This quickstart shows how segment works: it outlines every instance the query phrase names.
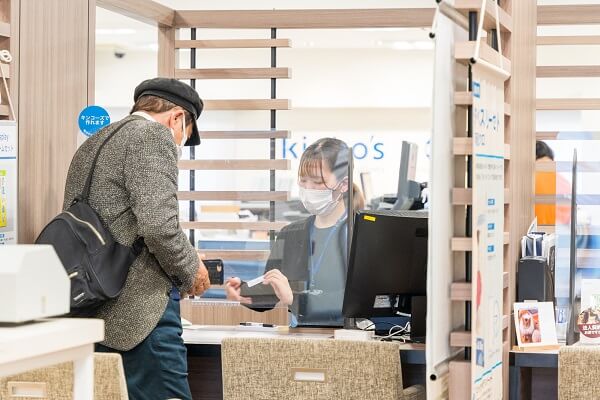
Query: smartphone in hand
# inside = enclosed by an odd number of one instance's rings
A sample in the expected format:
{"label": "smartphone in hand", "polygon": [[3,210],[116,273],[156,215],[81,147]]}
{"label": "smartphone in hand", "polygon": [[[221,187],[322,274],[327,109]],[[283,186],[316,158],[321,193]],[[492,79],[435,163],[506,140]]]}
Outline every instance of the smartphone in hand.
{"label": "smartphone in hand", "polygon": [[203,262],[208,272],[211,285],[224,285],[224,268],[223,261],[219,259],[204,259]]}

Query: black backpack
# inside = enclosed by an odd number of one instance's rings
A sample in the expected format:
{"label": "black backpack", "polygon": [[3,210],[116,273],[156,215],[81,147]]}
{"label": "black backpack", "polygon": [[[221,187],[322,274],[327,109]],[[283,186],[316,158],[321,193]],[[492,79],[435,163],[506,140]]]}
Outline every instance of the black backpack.
{"label": "black backpack", "polygon": [[58,215],[44,228],[35,243],[52,245],[61,261],[71,281],[70,305],[72,317],[86,317],[94,315],[98,307],[108,300],[117,297],[121,292],[126,280],[129,269],[144,247],[143,238],[139,237],[130,248],[116,242],[108,230],[103,225],[98,215],[88,204],[92,178],[98,158],[102,149],[114,135],[130,121],[126,121],[111,133],[100,146],[92,163],[82,194],[77,196],[69,208]]}

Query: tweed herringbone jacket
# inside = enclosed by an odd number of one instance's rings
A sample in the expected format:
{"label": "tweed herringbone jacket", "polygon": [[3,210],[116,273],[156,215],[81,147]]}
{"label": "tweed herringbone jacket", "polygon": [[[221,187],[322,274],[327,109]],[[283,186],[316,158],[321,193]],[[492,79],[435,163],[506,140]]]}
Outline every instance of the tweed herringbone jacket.
{"label": "tweed herringbone jacket", "polygon": [[65,188],[64,209],[68,207],[76,196],[81,193],[93,159],[100,145],[114,129],[126,121],[130,121],[104,147],[98,159],[90,191],[89,204],[99,215],[104,224],[117,242],[130,246],[138,236],[144,237],[146,247],[131,267],[123,290],[119,297],[102,306],[95,317],[105,320],[105,341],[101,344],[117,350],[127,351],[141,343],[156,326],[166,307],[170,291],[174,285],[184,292],[192,287],[199,264],[197,254],[180,227],[178,219],[177,182],[178,175],[176,146],[168,129],[160,124],[137,116],[129,116],[108,126],[86,141],[77,151],[70,166]]}

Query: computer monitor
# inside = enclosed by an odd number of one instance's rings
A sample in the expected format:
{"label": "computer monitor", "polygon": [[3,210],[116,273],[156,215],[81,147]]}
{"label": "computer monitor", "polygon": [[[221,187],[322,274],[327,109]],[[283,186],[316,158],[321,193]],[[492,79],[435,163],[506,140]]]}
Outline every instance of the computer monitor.
{"label": "computer monitor", "polygon": [[393,210],[408,210],[413,209],[414,202],[421,198],[421,187],[419,183],[415,181],[416,177],[416,170],[418,150],[417,145],[409,142],[403,141],[402,144],[398,183],[397,196],[396,202],[393,206]]}
{"label": "computer monitor", "polygon": [[393,317],[400,315],[411,315],[411,339],[419,341],[425,337],[425,326],[427,271],[428,213],[423,211],[360,211],[355,218],[343,306],[343,315],[347,318]]}

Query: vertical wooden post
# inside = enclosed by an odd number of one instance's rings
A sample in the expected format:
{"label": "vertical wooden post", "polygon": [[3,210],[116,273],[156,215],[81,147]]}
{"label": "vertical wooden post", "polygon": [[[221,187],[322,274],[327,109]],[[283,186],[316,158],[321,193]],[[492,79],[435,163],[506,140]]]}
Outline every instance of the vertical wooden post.
{"label": "vertical wooden post", "polygon": [[[505,127],[505,137],[510,145],[511,157],[508,163],[506,180],[510,189],[510,204],[507,216],[507,229],[510,233],[510,244],[505,259],[505,270],[509,275],[509,284],[505,298],[504,310],[506,315],[512,315],[512,305],[516,299],[516,270],[520,252],[520,239],[524,235],[534,216],[533,208],[534,204],[535,155],[536,111],[536,47],[537,25],[537,7],[536,0],[502,0],[503,6],[512,15],[513,25],[512,35],[506,39],[504,47],[506,56],[511,59],[512,74],[505,91],[505,97],[511,106],[512,114]],[[509,337],[503,339],[511,346],[514,337],[514,325],[510,323]],[[508,368],[505,368],[505,397],[508,397]],[[504,360],[508,367],[508,351],[506,351]]]}
{"label": "vertical wooden post", "polygon": [[175,78],[176,58],[175,42],[176,34],[176,28],[160,25],[159,24],[158,31],[158,76],[162,77]]}
{"label": "vertical wooden post", "polygon": [[94,96],[89,92],[93,89],[89,82],[94,80],[89,67],[94,51],[90,46],[90,37],[94,32],[95,20],[89,18],[95,13],[95,0],[20,0],[19,63],[19,204],[19,243],[32,243],[45,224],[62,209],[65,182],[70,162],[77,146],[78,114]]}

